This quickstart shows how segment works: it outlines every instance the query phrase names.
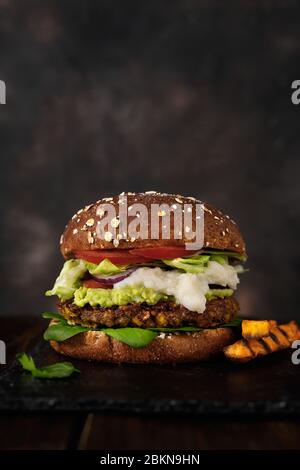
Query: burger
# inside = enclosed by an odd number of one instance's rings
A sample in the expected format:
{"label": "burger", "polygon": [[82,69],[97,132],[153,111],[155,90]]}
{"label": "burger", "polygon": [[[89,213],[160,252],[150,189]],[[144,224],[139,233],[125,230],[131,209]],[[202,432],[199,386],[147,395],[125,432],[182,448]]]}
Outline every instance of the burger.
{"label": "burger", "polygon": [[[239,306],[234,294],[239,282],[239,275],[244,271],[242,263],[246,260],[245,243],[235,222],[211,205],[190,197],[148,191],[144,193],[126,193],[102,199],[79,210],[68,223],[60,241],[60,247],[65,263],[52,289],[46,292],[46,296],[58,296],[58,313],[47,313],[43,316],[51,320],[44,337],[57,352],[75,358],[116,363],[179,363],[206,360],[220,352],[234,341],[236,332],[240,324],[238,317]],[[201,244],[195,245],[197,222],[203,217]],[[153,214],[157,216],[158,226],[154,227]],[[145,223],[142,229],[142,218]]]}

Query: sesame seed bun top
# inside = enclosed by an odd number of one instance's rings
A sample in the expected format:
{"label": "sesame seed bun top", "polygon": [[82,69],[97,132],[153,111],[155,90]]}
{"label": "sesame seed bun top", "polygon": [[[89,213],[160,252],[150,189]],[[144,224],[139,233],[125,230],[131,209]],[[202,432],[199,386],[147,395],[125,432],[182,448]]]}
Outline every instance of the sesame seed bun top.
{"label": "sesame seed bun top", "polygon": [[[204,212],[204,248],[232,251],[241,254],[246,254],[245,243],[236,224],[232,219],[215,208],[192,197],[148,191],[144,193],[122,193],[116,196],[103,198],[94,203],[79,210],[72,218],[67,225],[60,241],[61,254],[66,258],[72,258],[75,251],[86,250],[129,249],[162,246],[173,246],[182,247],[187,243],[193,241],[186,234],[191,230],[195,230],[196,224],[196,204],[201,204]],[[128,224],[137,217],[136,213],[130,216],[130,208],[135,204],[143,204],[148,210],[150,214],[152,204],[165,204],[170,206],[172,215],[172,207],[177,210],[185,205],[185,209],[192,212],[192,228],[183,224],[181,238],[175,238],[174,227],[174,217],[170,216],[170,239],[162,239],[162,229],[163,221],[160,226],[158,239],[131,237],[130,239],[126,233],[121,233],[118,229],[118,223],[119,208],[127,201],[127,218]],[[96,231],[97,224],[103,217],[101,210],[101,204],[111,204],[115,209],[116,217],[109,219],[105,238],[98,238]],[[158,214],[162,221],[166,215],[164,210],[159,210]],[[149,233],[151,233],[151,221],[149,217]]]}

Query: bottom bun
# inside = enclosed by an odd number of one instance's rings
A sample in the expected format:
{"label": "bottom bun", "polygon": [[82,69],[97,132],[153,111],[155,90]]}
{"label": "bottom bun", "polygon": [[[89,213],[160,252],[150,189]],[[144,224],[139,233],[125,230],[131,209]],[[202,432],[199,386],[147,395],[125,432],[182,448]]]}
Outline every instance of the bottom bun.
{"label": "bottom bun", "polygon": [[167,334],[158,336],[146,347],[137,349],[120,342],[99,331],[92,331],[81,333],[63,342],[50,341],[52,347],[59,353],[76,358],[81,359],[113,363],[155,363],[159,364],[172,363],[197,362],[209,359],[222,351],[224,347],[234,342],[235,335],[232,329],[228,328],[218,328],[216,329],[209,329],[194,333]]}

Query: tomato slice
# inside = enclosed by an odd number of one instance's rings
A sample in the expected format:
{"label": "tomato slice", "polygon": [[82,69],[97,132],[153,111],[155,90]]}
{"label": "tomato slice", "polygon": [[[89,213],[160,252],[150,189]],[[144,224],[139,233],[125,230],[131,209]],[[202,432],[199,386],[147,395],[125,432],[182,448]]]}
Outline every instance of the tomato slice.
{"label": "tomato slice", "polygon": [[190,256],[199,252],[199,250],[186,250],[185,248],[177,247],[151,247],[149,248],[140,248],[129,250],[131,254],[137,256],[141,256],[148,259],[171,259],[183,257]]}
{"label": "tomato slice", "polygon": [[147,262],[150,260],[161,259],[172,259],[186,256],[190,256],[199,252],[199,250],[186,250],[185,248],[177,247],[151,247],[149,248],[138,248],[130,250],[84,250],[75,252],[75,257],[85,260],[92,263],[98,264],[105,259],[108,259],[116,265],[122,265],[137,264]]}
{"label": "tomato slice", "polygon": [[138,255],[132,254],[127,250],[85,250],[81,251],[74,252],[76,257],[87,261],[93,263],[98,264],[105,259],[109,260],[116,265],[121,265],[136,264],[146,262],[145,257]]}
{"label": "tomato slice", "polygon": [[108,289],[112,288],[113,284],[102,283],[93,279],[86,279],[88,280],[84,280],[83,283],[84,287],[91,288],[101,288]]}

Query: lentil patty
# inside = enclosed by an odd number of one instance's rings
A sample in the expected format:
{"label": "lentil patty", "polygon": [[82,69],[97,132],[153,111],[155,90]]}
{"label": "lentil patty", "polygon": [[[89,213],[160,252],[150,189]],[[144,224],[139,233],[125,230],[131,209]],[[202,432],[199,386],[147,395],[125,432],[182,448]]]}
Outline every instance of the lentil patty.
{"label": "lentil patty", "polygon": [[205,311],[201,314],[190,311],[181,305],[178,305],[171,301],[162,301],[154,305],[140,304],[129,304],[121,306],[114,306],[109,308],[99,307],[94,307],[87,305],[84,307],[78,307],[70,301],[62,302],[58,302],[58,308],[62,315],[71,323],[93,328],[100,327],[139,327],[143,328],[160,327],[170,327],[193,326],[207,328],[223,324],[230,321],[237,315],[239,308],[237,301],[232,297],[227,297],[223,299],[220,298],[207,301]]}

